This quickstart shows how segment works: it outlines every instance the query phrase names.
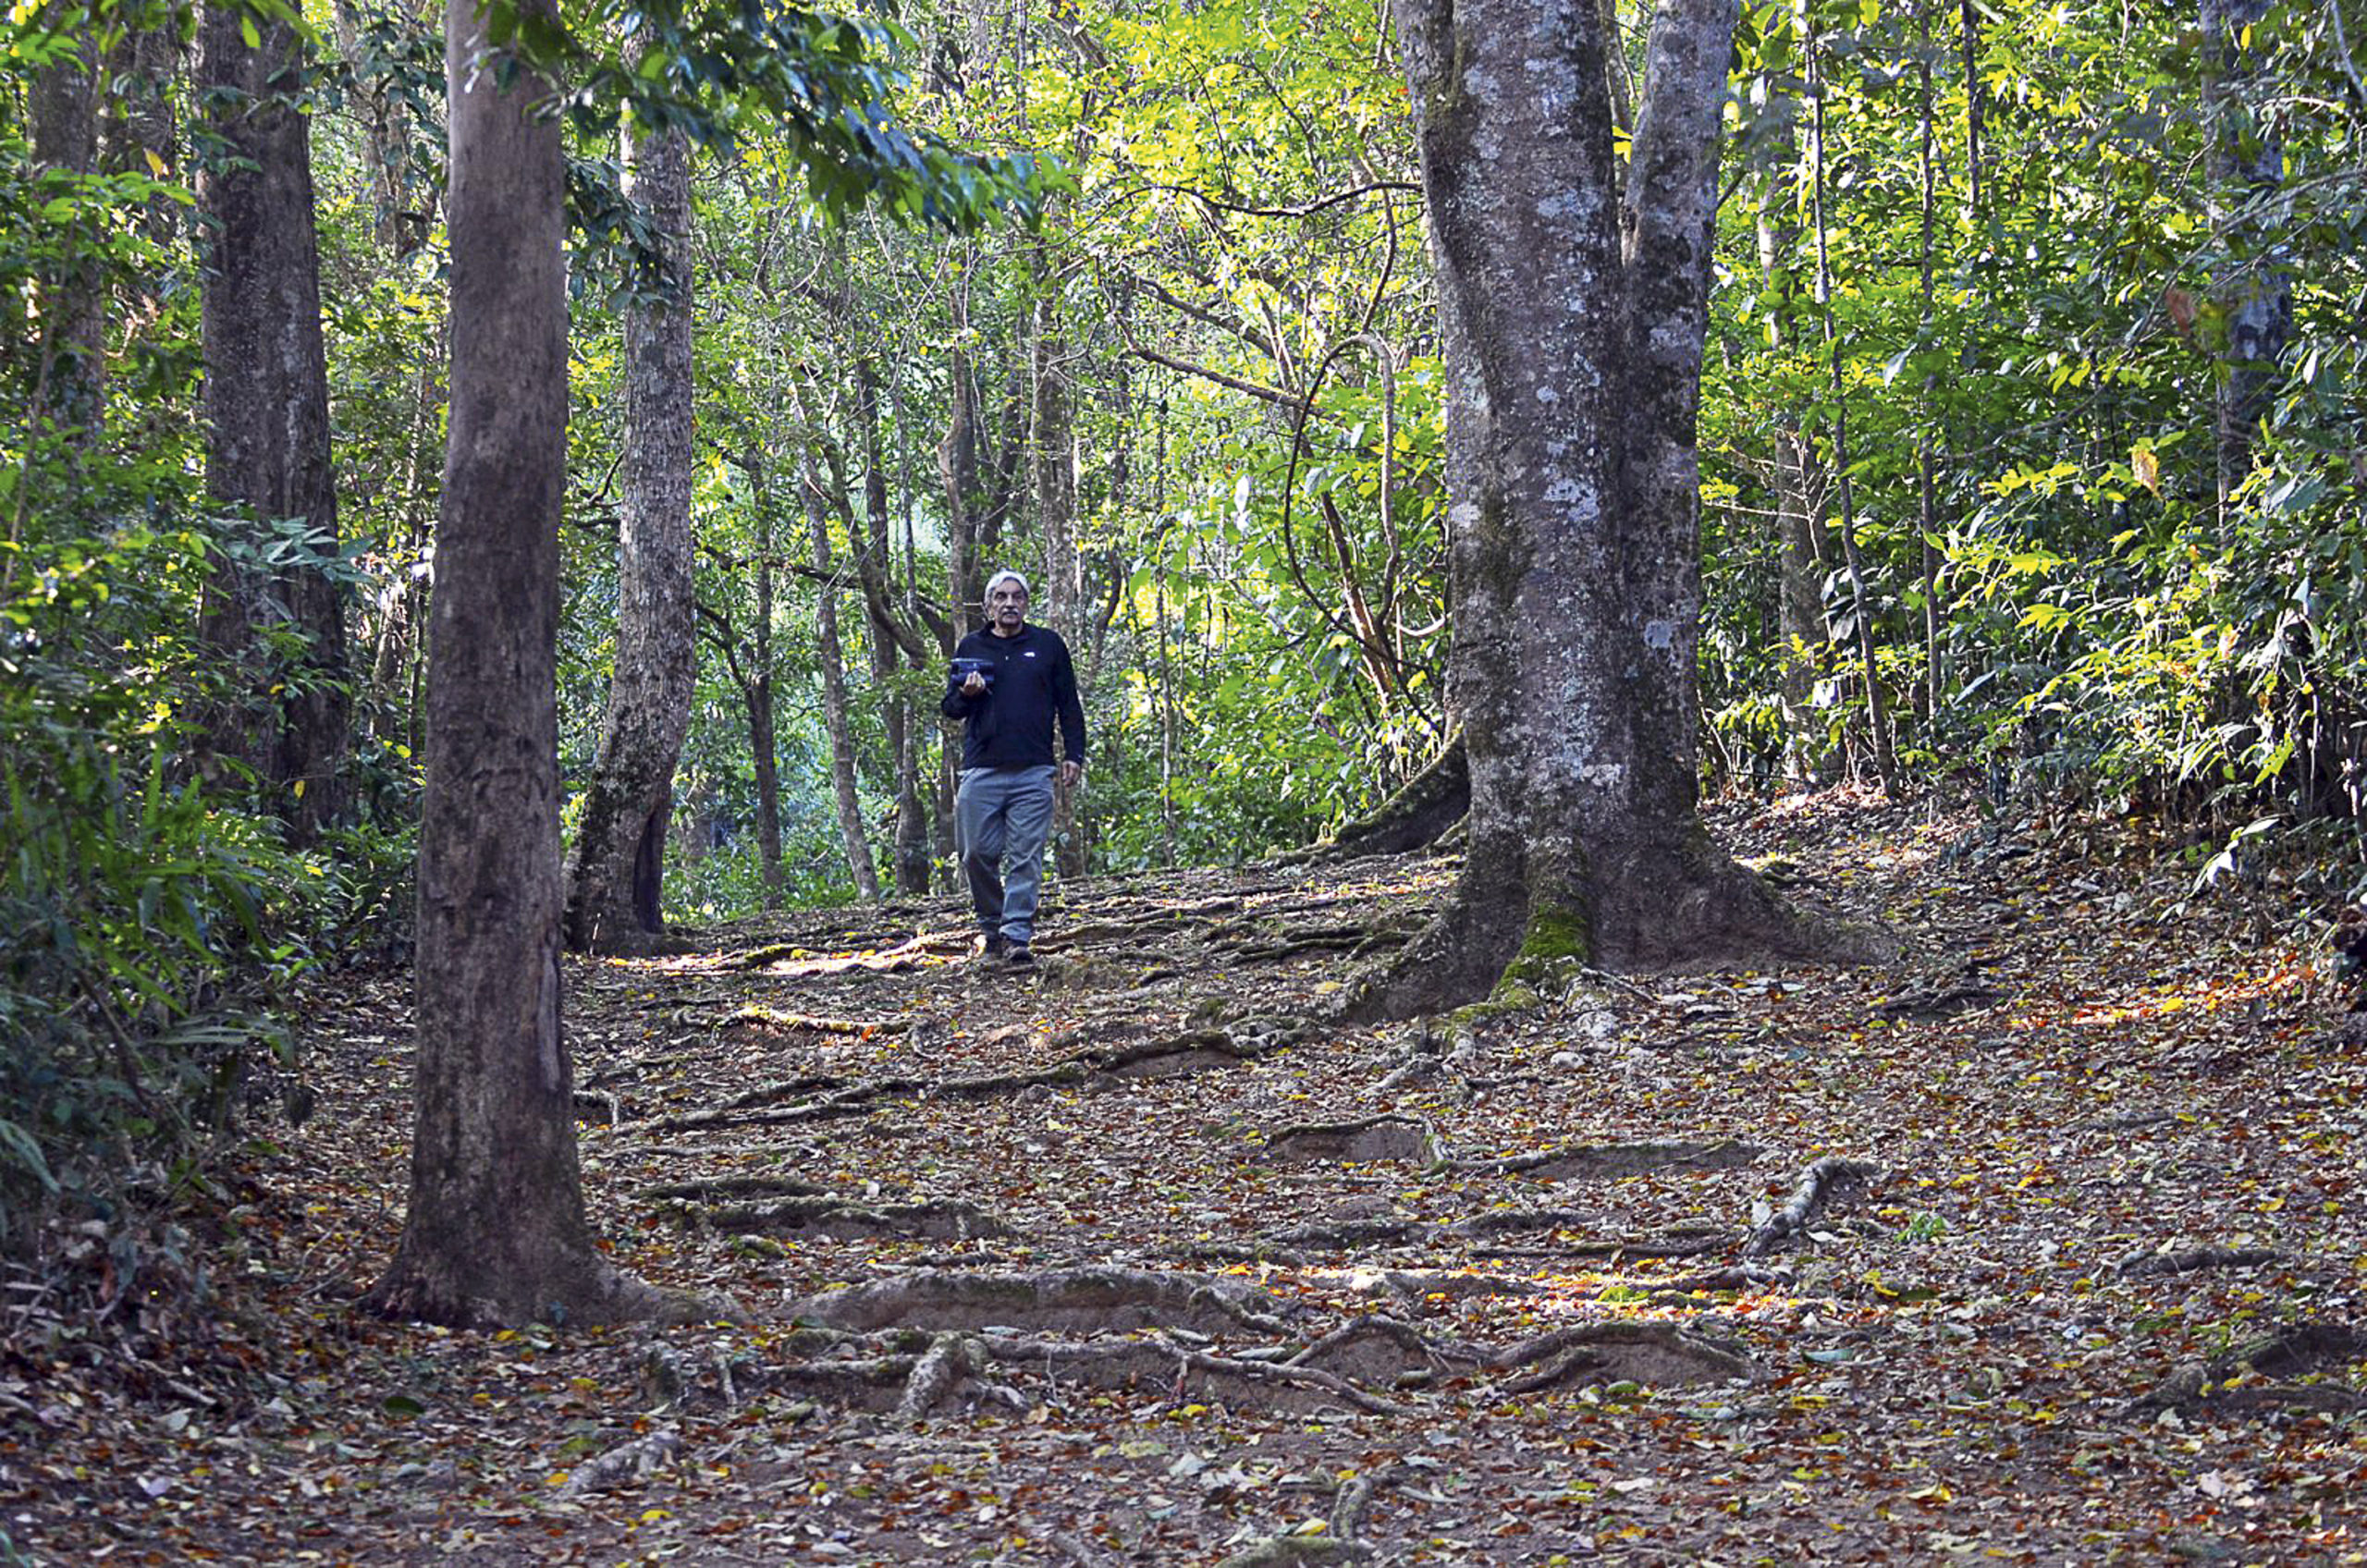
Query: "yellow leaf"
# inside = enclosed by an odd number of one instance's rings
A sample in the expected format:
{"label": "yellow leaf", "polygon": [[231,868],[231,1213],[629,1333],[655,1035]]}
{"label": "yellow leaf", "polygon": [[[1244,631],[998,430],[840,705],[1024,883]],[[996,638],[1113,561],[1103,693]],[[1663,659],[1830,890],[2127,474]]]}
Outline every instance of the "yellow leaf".
{"label": "yellow leaf", "polygon": [[142,149],[145,160],[154,178],[163,178],[167,174],[166,166],[162,159],[153,149]]}

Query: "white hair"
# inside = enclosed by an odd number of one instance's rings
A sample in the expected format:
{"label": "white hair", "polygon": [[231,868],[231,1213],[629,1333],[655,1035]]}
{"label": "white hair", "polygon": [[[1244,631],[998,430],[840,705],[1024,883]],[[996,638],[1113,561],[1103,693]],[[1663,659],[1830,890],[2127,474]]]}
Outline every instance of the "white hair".
{"label": "white hair", "polygon": [[1006,581],[1016,582],[1024,594],[1032,595],[1032,591],[1026,579],[1020,573],[1012,570],[1005,569],[997,571],[988,578],[982,591],[982,596],[990,595],[998,585]]}

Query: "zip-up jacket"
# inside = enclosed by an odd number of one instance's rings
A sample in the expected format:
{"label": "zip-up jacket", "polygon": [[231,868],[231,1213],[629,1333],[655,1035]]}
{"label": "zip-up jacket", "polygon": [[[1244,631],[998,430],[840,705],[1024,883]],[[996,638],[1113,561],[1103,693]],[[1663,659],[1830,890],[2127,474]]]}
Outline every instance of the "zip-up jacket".
{"label": "zip-up jacket", "polygon": [[1053,739],[1056,720],[1070,761],[1083,764],[1085,753],[1085,720],[1070,654],[1061,637],[1048,628],[1024,622],[1019,635],[1006,638],[984,628],[967,634],[958,645],[954,656],[987,661],[991,672],[989,688],[975,699],[965,694],[958,682],[950,682],[940,709],[945,717],[964,720],[963,767],[1006,770],[1054,765]]}

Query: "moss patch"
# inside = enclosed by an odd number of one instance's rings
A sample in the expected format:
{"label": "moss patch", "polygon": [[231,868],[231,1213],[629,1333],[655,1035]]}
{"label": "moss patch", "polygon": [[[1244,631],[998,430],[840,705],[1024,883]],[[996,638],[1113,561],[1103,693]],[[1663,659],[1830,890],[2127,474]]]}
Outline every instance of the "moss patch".
{"label": "moss patch", "polygon": [[1573,906],[1559,904],[1531,911],[1522,946],[1507,967],[1497,988],[1499,995],[1517,985],[1536,994],[1560,988],[1590,961],[1592,949],[1591,926],[1587,914]]}

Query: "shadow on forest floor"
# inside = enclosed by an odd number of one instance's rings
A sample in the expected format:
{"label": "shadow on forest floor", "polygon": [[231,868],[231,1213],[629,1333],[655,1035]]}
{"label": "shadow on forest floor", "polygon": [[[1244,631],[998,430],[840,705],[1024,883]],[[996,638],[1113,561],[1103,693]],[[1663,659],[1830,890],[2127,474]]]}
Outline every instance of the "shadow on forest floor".
{"label": "shadow on forest floor", "polygon": [[2367,1056],[2330,1037],[2334,1002],[2301,951],[2230,912],[2172,913],[2184,876],[1986,833],[1968,818],[1836,794],[1784,803],[1730,826],[1729,843],[1776,878],[1896,926],[1908,949],[1897,966],[1582,982],[1564,999],[1469,1026],[1342,1030],[1313,1022],[1356,959],[1404,939],[1453,871],[1439,860],[1097,880],[1065,890],[1027,974],[975,964],[950,903],[821,913],[715,934],[715,951],[574,967],[569,1003],[590,1202],[619,1260],[656,1282],[727,1291],[762,1317],[742,1327],[461,1334],[373,1323],[349,1311],[396,1237],[409,1131],[407,974],[348,974],[320,987],[309,1025],[318,1113],[248,1162],[198,1252],[219,1294],[203,1329],[127,1305],[104,1326],[49,1320],[21,1300],[0,1378],[0,1532],[36,1561],[138,1560],[1035,1563],[1861,1560],[2354,1560],[2367,1546],[2360,1133],[2367,1118]]}

